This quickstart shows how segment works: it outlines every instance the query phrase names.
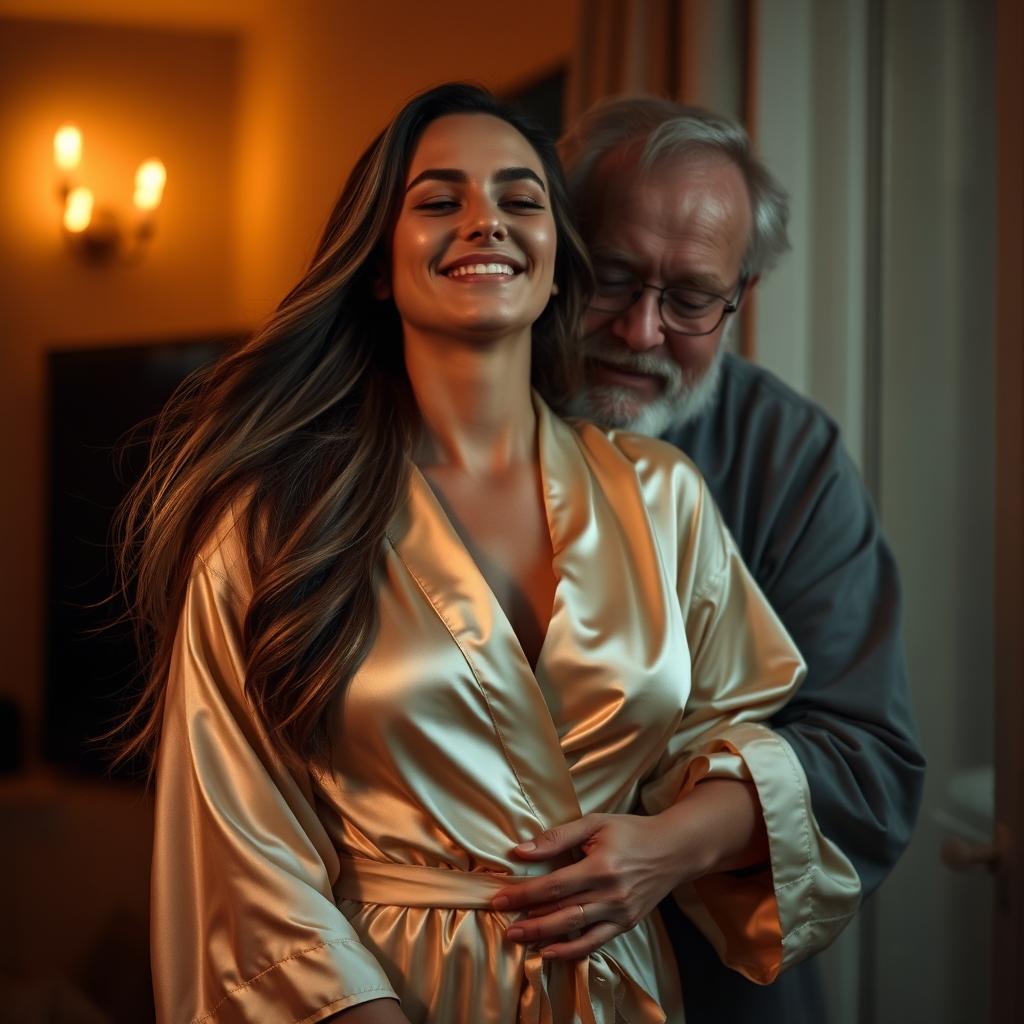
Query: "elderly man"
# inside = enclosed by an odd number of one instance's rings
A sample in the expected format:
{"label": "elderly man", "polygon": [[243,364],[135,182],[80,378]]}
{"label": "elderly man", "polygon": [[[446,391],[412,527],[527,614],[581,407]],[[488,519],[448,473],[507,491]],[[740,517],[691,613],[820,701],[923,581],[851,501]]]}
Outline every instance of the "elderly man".
{"label": "elderly man", "polygon": [[[759,278],[786,249],[787,197],[753,155],[742,127],[728,119],[658,99],[625,99],[599,104],[577,123],[561,145],[581,226],[595,264],[597,288],[586,322],[588,380],[574,411],[603,424],[660,436],[683,450],[704,474],[747,564],[809,663],[804,687],[771,723],[791,745],[805,770],[819,826],[853,863],[867,895],[890,871],[909,839],[921,796],[924,762],[917,746],[899,637],[899,590],[896,569],[866,492],[832,422],[821,410],[768,373],[724,350],[734,315]],[[724,967],[705,939],[667,900],[662,908],[679,960],[688,1024],[821,1023],[827,1018],[814,961],[802,963],[763,989]]]}

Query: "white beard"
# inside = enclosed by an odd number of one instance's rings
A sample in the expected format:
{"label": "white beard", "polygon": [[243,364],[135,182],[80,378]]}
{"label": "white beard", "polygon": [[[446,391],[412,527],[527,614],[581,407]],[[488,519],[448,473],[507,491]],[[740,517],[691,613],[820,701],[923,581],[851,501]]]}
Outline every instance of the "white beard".
{"label": "white beard", "polygon": [[721,374],[722,357],[726,347],[727,328],[723,334],[711,365],[698,380],[689,383],[675,362],[645,353],[631,353],[619,343],[613,354],[592,352],[603,360],[626,369],[659,377],[664,381],[662,392],[656,399],[644,401],[628,386],[586,383],[583,388],[569,403],[566,410],[569,415],[593,421],[604,429],[621,429],[649,436],[658,436],[693,419],[710,406],[715,399]]}

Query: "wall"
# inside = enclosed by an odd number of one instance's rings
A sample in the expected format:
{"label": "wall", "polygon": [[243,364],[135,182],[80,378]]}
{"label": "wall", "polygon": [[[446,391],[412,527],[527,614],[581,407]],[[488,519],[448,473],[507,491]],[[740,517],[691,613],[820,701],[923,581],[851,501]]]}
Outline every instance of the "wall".
{"label": "wall", "polygon": [[811,60],[813,33],[811,0],[770,0],[757,6],[757,58],[755,62],[756,142],[761,157],[792,197],[789,232],[792,249],[756,288],[756,359],[798,390],[807,393],[810,380],[810,300],[812,284],[812,221],[810,205],[813,150],[812,104],[814,95]]}
{"label": "wall", "polygon": [[[757,286],[754,311],[758,362],[823,406],[841,427],[846,447],[863,472],[864,402],[865,187],[864,177],[865,147],[866,5],[860,0],[837,0],[826,5],[803,0],[766,0],[758,5],[756,32],[756,145],[763,159],[790,195],[790,251]],[[831,1024],[857,1024],[870,964],[860,949],[872,936],[871,922],[862,912],[820,958]]]}
{"label": "wall", "polygon": [[921,819],[912,844],[878,900],[878,1024],[922,1020],[953,1023],[988,1020],[993,882],[983,870],[956,876],[938,862],[943,834],[935,814],[949,806],[949,783],[961,771],[993,761],[993,675],[992,648],[995,262],[994,5],[985,1],[904,2],[886,7],[884,24],[887,51],[884,270],[880,474],[882,515],[902,569],[905,588],[905,636],[912,689],[929,770]]}
{"label": "wall", "polygon": [[[233,200],[238,113],[239,39],[231,34],[201,34],[70,23],[4,20],[0,27],[0,245],[4,265],[0,280],[0,407],[5,493],[0,530],[4,552],[0,638],[9,660],[0,688],[20,701],[30,724],[29,755],[33,754],[42,667],[43,538],[45,517],[44,354],[46,348],[215,330],[237,324],[236,284],[233,267],[237,239]],[[73,259],[62,243],[51,142],[54,129],[67,119],[79,123],[84,137],[81,179],[103,200],[129,213],[135,166],[145,158],[158,154],[170,170],[155,243],[140,263],[99,268]]]}

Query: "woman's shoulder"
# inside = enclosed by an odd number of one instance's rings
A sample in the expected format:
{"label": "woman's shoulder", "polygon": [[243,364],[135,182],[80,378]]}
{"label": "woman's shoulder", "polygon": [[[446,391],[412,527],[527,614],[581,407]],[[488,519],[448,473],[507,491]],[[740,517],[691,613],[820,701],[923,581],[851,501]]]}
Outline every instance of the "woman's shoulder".
{"label": "woman's shoulder", "polygon": [[572,423],[598,485],[612,504],[629,508],[629,492],[639,498],[646,510],[646,519],[667,562],[675,565],[696,543],[702,532],[716,517],[705,514],[714,507],[700,472],[689,458],[676,447],[662,440],[622,430],[604,430],[590,423],[576,420]]}
{"label": "woman's shoulder", "polygon": [[577,434],[581,444],[592,456],[618,459],[629,465],[643,488],[670,492],[675,499],[688,494],[698,497],[703,489],[703,479],[695,464],[678,448],[667,441],[619,429],[605,430],[585,420],[569,420],[570,424]]}

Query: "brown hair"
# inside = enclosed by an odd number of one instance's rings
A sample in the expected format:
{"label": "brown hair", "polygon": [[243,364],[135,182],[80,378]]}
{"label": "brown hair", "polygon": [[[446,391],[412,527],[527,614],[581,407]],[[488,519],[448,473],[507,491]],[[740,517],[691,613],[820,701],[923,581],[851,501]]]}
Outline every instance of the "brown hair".
{"label": "brown hair", "polygon": [[543,132],[478,87],[449,83],[413,98],[359,158],[334,207],[309,268],[266,323],[240,349],[185,381],[157,421],[149,467],[121,509],[121,580],[133,603],[147,672],[145,687],[125,721],[117,762],[152,752],[159,736],[174,635],[194,561],[218,521],[235,503],[245,503],[241,527],[254,588],[242,634],[246,694],[279,752],[290,763],[321,763],[329,748],[323,721],[331,700],[366,655],[377,623],[374,572],[382,556],[384,533],[404,493],[417,414],[402,364],[400,319],[393,304],[373,298],[373,278],[386,252],[418,137],[433,120],[454,113],[486,113],[509,122],[530,142],[545,168],[558,237],[555,272],[558,290],[533,328],[533,384],[558,409],[575,383],[577,329],[591,286],[589,262],[571,220],[564,182],[553,144]]}

